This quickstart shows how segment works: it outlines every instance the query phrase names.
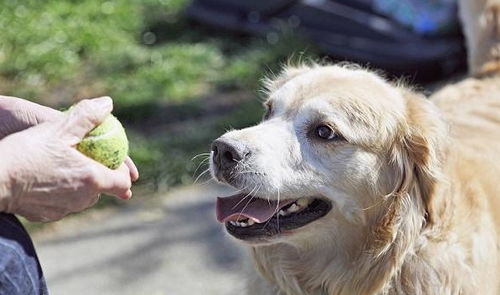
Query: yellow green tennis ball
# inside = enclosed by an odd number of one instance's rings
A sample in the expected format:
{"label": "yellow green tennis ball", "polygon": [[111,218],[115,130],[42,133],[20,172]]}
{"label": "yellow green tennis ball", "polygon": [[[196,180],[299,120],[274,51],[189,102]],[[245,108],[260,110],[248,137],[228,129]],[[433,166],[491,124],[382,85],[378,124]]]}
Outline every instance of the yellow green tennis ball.
{"label": "yellow green tennis ball", "polygon": [[117,169],[124,161],[128,154],[128,140],[124,129],[118,119],[112,115],[109,115],[102,123],[90,131],[76,147],[80,152],[93,159],[112,169]]}

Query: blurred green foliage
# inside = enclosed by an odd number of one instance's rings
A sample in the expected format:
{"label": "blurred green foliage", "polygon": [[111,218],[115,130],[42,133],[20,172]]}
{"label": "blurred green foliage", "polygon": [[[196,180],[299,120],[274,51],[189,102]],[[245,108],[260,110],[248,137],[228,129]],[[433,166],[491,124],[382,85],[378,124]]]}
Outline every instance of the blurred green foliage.
{"label": "blurred green foliage", "polygon": [[3,0],[0,9],[0,93],[29,99],[58,108],[69,105],[80,99],[102,95],[112,96],[115,103],[115,113],[125,124],[131,140],[131,155],[139,166],[143,182],[153,183],[156,188],[192,181],[206,166],[196,170],[202,157],[190,160],[196,155],[208,150],[209,143],[228,128],[245,126],[257,121],[261,114],[258,100],[238,100],[223,112],[199,105],[214,103],[220,93],[243,92],[254,94],[262,75],[274,70],[292,54],[299,54],[306,49],[312,57],[314,50],[282,29],[270,42],[263,39],[232,35],[188,21],[182,13],[188,0],[112,0],[106,1],[84,0]]}

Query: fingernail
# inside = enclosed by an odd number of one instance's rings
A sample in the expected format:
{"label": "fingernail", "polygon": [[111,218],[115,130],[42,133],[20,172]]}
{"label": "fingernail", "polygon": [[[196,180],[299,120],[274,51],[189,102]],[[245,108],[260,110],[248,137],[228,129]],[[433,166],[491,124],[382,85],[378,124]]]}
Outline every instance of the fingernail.
{"label": "fingernail", "polygon": [[125,198],[123,199],[127,200],[131,198],[132,196],[132,191],[130,190],[129,189],[126,193]]}
{"label": "fingernail", "polygon": [[112,107],[113,103],[111,98],[107,96],[102,97],[93,99],[93,103],[94,103],[100,108],[105,109],[110,109],[108,108]]}
{"label": "fingernail", "polygon": [[136,182],[139,178],[140,176],[138,170],[136,170],[137,172],[133,175],[131,175],[131,178],[132,182]]}

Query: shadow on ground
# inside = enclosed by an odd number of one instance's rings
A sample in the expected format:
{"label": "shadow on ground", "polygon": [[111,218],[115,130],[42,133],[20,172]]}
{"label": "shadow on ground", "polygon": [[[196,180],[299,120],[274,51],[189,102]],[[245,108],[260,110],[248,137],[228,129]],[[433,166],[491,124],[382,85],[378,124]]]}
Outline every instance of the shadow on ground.
{"label": "shadow on ground", "polygon": [[240,292],[242,287],[242,250],[225,235],[221,226],[216,223],[214,215],[214,196],[228,193],[226,188],[213,185],[186,187],[149,202],[140,202],[117,209],[111,213],[88,222],[75,222],[63,227],[49,238],[41,233],[36,236],[35,241],[52,294],[229,294]]}

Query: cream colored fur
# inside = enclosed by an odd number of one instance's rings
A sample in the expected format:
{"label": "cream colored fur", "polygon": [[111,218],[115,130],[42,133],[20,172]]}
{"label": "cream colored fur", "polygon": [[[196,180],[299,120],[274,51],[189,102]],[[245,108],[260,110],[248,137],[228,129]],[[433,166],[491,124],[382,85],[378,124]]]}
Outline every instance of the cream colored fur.
{"label": "cream colored fur", "polygon": [[[492,44],[483,33],[483,21],[470,23],[473,16],[484,8],[489,9],[496,3],[481,0],[477,2],[461,1],[468,36],[472,72],[490,76],[481,79],[471,78],[443,89],[428,99],[402,85],[390,84],[375,74],[357,67],[341,65],[324,66],[312,65],[285,68],[281,74],[267,82],[271,110],[270,118],[253,127],[229,132],[222,136],[245,142],[255,155],[248,167],[260,173],[246,175],[243,190],[253,188],[253,195],[264,198],[297,198],[305,196],[321,196],[330,200],[334,207],[326,216],[289,234],[279,236],[264,243],[247,245],[251,254],[255,271],[249,277],[248,294],[268,295],[275,294],[299,295],[414,294],[430,295],[461,294],[500,294],[500,78],[490,65],[495,64],[497,57],[498,39]],[[318,123],[328,123],[346,138],[345,142],[328,143],[313,141],[307,132]],[[486,43],[474,44],[486,38]],[[487,57],[484,52],[494,53]]]}
{"label": "cream colored fur", "polygon": [[497,72],[500,70],[500,0],[459,0],[459,10],[467,43],[469,67],[470,71],[473,75],[479,75]]}
{"label": "cream colored fur", "polygon": [[[389,85],[374,74],[361,70],[335,66],[312,66],[289,69],[270,86],[270,101],[281,106],[273,117],[257,126],[224,135],[255,144],[255,149],[262,152],[261,162],[256,160],[252,167],[258,171],[266,171],[269,179],[248,179],[248,185],[259,184],[263,186],[256,194],[261,197],[282,198],[322,195],[332,200],[335,209],[326,216],[299,230],[294,234],[269,243],[250,247],[257,272],[256,277],[250,281],[248,294],[495,294],[499,294],[498,221],[500,182],[500,85],[491,80],[469,80],[438,93],[435,99],[438,106],[403,87]],[[351,120],[342,132],[349,144],[331,147],[310,147],[302,143],[300,123],[314,117],[320,111]],[[316,155],[324,158],[325,162],[308,161]],[[257,139],[274,147],[273,151],[259,144]],[[283,88],[291,87],[278,97]],[[314,111],[310,105],[320,105]],[[336,164],[329,167],[326,160]]]}

